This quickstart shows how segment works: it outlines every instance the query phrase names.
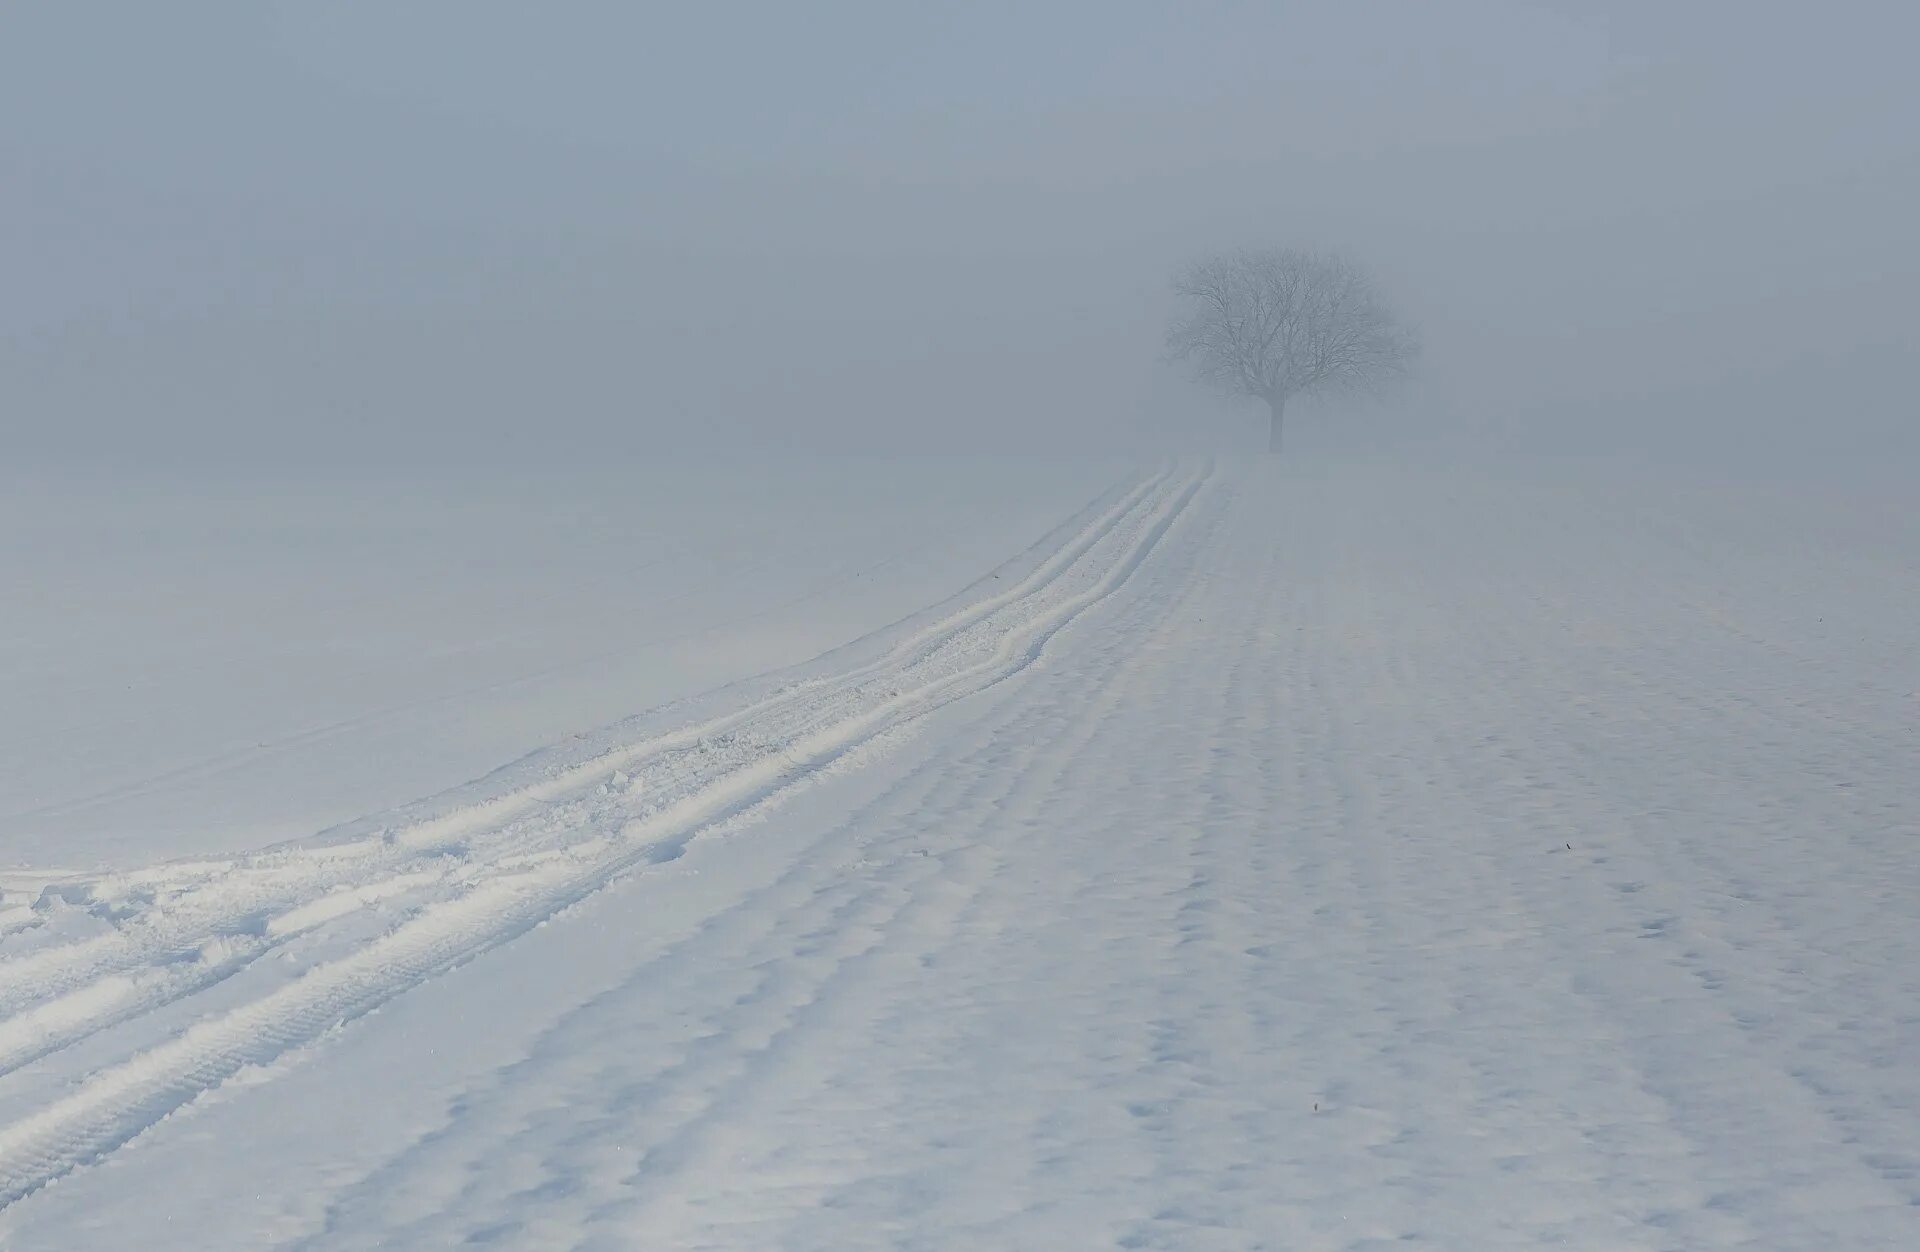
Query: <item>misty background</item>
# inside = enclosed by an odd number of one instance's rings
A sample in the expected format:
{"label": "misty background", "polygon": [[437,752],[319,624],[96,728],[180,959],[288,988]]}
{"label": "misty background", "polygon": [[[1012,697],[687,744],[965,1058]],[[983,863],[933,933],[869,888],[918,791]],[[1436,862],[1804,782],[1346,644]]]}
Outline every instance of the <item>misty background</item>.
{"label": "misty background", "polygon": [[1259,447],[1265,414],[1203,393],[1161,359],[1171,269],[1200,252],[1243,244],[1343,248],[1370,263],[1426,342],[1418,377],[1394,397],[1336,415],[1303,405],[1294,448],[1503,449],[1666,459],[1874,457],[1917,449],[1912,374],[1920,273],[1920,90],[1910,69],[1920,18],[1904,3],[1205,3],[689,5],[455,3],[11,4],[0,48],[0,448],[7,462],[269,464],[617,460],[672,449],[965,451]]}

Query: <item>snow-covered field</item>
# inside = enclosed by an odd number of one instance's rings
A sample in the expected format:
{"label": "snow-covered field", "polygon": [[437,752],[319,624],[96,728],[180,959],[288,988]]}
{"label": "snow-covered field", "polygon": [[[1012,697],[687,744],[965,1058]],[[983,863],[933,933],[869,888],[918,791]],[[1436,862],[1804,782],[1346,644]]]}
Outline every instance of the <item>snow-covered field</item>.
{"label": "snow-covered field", "polygon": [[1120,467],[1006,459],[680,460],[640,469],[416,474],[66,474],[0,477],[0,868],[84,867],[255,848],[434,794],[575,733],[763,671],[800,662],[952,593],[1040,535],[1112,481]]}
{"label": "snow-covered field", "polygon": [[[1210,463],[1085,482],[1078,514],[1057,471],[980,510],[1006,564],[949,546],[928,588],[903,526],[849,560],[932,606],[815,661],[571,739],[473,787],[273,850],[157,862],[194,845],[164,831],[144,865],[134,835],[95,845],[111,867],[8,893],[0,977],[0,1247],[1321,1248],[1895,1248],[1920,1246],[1920,521],[1896,491],[1671,485],[1609,474]],[[808,630],[806,605],[843,594],[814,573],[741,609]],[[913,491],[887,504],[947,544],[963,510]],[[844,622],[846,638],[909,610],[881,595]],[[9,704],[9,743],[35,737]]]}

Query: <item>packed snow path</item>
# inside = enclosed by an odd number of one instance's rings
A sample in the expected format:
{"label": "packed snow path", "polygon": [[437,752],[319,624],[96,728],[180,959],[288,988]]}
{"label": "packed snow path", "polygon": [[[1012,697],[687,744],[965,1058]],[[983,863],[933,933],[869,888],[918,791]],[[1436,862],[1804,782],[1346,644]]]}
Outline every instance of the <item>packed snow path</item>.
{"label": "packed snow path", "polygon": [[1920,1247],[1920,950],[1912,568],[1807,546],[1782,558],[1643,502],[1477,492],[1426,477],[1347,479],[1265,467],[1171,471],[1114,493],[1004,576],[868,649],[692,725],[618,743],[491,798],[360,839],[55,885],[7,918],[0,975],[0,1247],[1009,1248]]}

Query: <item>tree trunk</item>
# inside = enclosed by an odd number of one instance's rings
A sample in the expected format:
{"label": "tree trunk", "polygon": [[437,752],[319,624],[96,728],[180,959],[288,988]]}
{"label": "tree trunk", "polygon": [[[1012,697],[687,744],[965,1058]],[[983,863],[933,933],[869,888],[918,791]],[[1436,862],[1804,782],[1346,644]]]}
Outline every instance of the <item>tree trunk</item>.
{"label": "tree trunk", "polygon": [[1286,399],[1285,395],[1269,396],[1267,401],[1270,408],[1270,429],[1269,454],[1279,454],[1282,446],[1282,430]]}

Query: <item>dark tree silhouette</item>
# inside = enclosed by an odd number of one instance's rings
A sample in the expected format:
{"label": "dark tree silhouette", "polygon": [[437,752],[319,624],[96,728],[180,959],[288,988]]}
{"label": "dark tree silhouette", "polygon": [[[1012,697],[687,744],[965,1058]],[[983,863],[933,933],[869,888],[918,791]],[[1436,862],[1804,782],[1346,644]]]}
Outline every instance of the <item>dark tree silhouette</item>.
{"label": "dark tree silhouette", "polygon": [[1271,249],[1240,251],[1196,262],[1176,275],[1173,287],[1183,306],[1168,330],[1169,356],[1190,364],[1198,380],[1226,391],[1264,401],[1271,413],[1270,452],[1279,452],[1285,407],[1292,397],[1318,391],[1375,386],[1404,372],[1418,352],[1414,338],[1387,306],[1371,276],[1357,264],[1339,255]]}

